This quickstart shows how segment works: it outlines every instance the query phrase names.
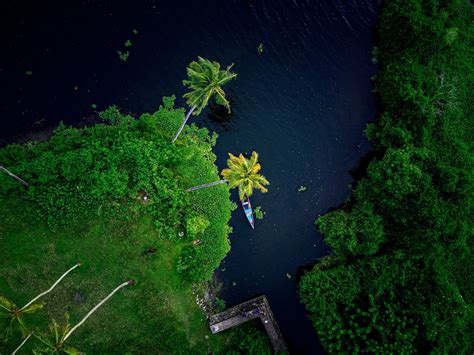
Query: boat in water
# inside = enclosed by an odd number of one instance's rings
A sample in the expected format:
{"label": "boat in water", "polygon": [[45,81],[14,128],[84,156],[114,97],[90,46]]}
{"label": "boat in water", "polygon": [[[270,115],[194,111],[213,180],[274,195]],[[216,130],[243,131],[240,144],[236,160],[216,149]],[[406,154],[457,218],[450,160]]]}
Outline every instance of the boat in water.
{"label": "boat in water", "polygon": [[247,219],[249,222],[253,230],[254,228],[254,216],[253,211],[249,197],[246,194],[245,197],[241,202],[242,206]]}

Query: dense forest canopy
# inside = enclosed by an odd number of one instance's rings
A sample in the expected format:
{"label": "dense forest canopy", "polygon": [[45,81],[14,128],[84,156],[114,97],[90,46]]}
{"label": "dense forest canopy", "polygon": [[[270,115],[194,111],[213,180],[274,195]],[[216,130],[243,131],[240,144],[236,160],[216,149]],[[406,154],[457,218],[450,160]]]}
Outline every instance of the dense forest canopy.
{"label": "dense forest canopy", "polygon": [[385,2],[378,28],[378,45],[374,52],[380,68],[375,80],[381,111],[379,119],[367,128],[367,135],[374,145],[373,159],[356,185],[351,196],[343,206],[319,218],[316,223],[332,249],[332,255],[324,258],[301,278],[300,294],[321,340],[327,352],[414,353],[473,353],[474,347],[473,328],[474,295],[473,242],[473,212],[474,166],[472,117],[474,113],[472,95],[474,91],[473,6],[466,0],[396,0]]}

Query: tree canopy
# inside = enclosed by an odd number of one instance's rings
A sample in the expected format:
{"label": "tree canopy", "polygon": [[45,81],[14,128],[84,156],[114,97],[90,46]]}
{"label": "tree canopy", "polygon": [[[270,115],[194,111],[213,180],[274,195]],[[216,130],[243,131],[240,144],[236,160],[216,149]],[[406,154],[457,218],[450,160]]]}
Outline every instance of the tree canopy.
{"label": "tree canopy", "polygon": [[260,174],[261,166],[258,162],[258,153],[253,150],[251,157],[247,158],[240,154],[239,156],[235,156],[231,153],[229,153],[229,159],[227,160],[228,168],[222,170],[222,175],[229,183],[229,188],[238,188],[240,199],[244,199],[245,195],[250,196],[252,195],[254,189],[258,189],[264,193],[268,191],[265,185],[269,185],[268,181],[264,176]]}
{"label": "tree canopy", "polygon": [[192,115],[199,115],[202,110],[206,107],[210,99],[214,97],[216,103],[225,106],[230,113],[230,105],[222,88],[222,86],[237,77],[237,74],[231,72],[233,65],[228,66],[225,70],[221,70],[220,64],[198,56],[198,61],[191,62],[187,68],[187,72],[188,80],[183,80],[183,84],[191,90],[182,96],[187,99],[188,106],[196,106],[196,108]]}
{"label": "tree canopy", "polygon": [[472,233],[473,227],[474,156],[473,152],[472,99],[474,76],[473,25],[473,7],[468,2],[455,0],[395,0],[385,2],[378,28],[378,47],[374,52],[380,67],[375,82],[381,110],[379,119],[367,127],[367,135],[374,145],[373,158],[354,186],[352,195],[344,205],[318,219],[317,224],[333,254],[324,258],[302,277],[300,284],[300,296],[307,309],[324,347],[330,352],[407,353],[473,353],[474,282]]}

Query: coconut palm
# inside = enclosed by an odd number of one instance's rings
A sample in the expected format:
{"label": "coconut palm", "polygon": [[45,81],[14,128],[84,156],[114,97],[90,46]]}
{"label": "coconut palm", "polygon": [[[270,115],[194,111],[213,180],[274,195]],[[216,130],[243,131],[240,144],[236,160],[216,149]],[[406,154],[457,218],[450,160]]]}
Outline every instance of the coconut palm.
{"label": "coconut palm", "polygon": [[224,179],[214,182],[189,188],[185,191],[192,191],[229,182],[229,188],[238,188],[239,192],[239,197],[242,201],[246,196],[252,195],[254,189],[258,189],[264,193],[268,191],[265,185],[269,185],[268,181],[264,176],[260,174],[261,166],[258,162],[258,155],[254,150],[249,160],[241,154],[238,156],[229,153],[229,159],[227,160],[228,168],[223,169],[221,173]]}
{"label": "coconut palm", "polygon": [[0,319],[2,323],[2,328],[4,332],[4,338],[8,339],[13,332],[14,328],[17,327],[21,332],[24,336],[28,333],[28,329],[24,322],[24,316],[30,314],[34,313],[44,306],[41,304],[32,304],[26,307],[18,308],[16,304],[9,300],[4,297],[0,296]]}
{"label": "coconut palm", "polygon": [[69,346],[65,345],[66,340],[81,326],[82,326],[87,319],[105,303],[118,291],[122,288],[129,285],[134,285],[136,282],[132,279],[121,284],[117,287],[87,313],[83,319],[73,327],[69,324],[68,316],[66,313],[66,324],[61,327],[54,319],[50,328],[50,332],[47,337],[39,336],[35,336],[40,340],[44,347],[38,349],[35,353],[44,354],[69,354],[71,355],[80,354],[79,351]]}
{"label": "coconut palm", "polygon": [[12,353],[12,355],[15,355],[23,346],[30,338],[30,337],[34,334],[30,332],[23,340],[19,345]]}
{"label": "coconut palm", "polygon": [[65,276],[80,265],[79,262],[60,276],[52,286],[47,290],[38,295],[21,308],[17,307],[13,302],[0,295],[0,318],[3,324],[2,325],[5,332],[6,339],[13,331],[14,326],[17,325],[22,333],[27,334],[28,330],[23,320],[23,315],[31,314],[42,308],[43,304],[35,304],[36,301],[50,292],[56,287]]}
{"label": "coconut palm", "polygon": [[33,352],[36,354],[68,354],[72,355],[81,354],[78,350],[72,347],[64,345],[66,335],[70,332],[71,326],[69,322],[69,317],[67,313],[65,316],[66,320],[64,325],[59,325],[56,320],[53,319],[52,323],[49,327],[49,332],[47,336],[36,336],[36,338],[40,340],[42,346],[38,346]]}
{"label": "coconut palm", "polygon": [[172,142],[174,143],[179,136],[191,114],[198,115],[207,105],[210,99],[214,97],[217,104],[224,105],[230,113],[230,105],[222,88],[223,85],[235,78],[237,74],[230,72],[233,65],[228,66],[226,70],[221,70],[219,62],[212,62],[199,56],[197,61],[191,62],[187,68],[188,80],[183,80],[183,85],[189,87],[190,91],[182,96],[187,99],[187,103],[190,108]]}

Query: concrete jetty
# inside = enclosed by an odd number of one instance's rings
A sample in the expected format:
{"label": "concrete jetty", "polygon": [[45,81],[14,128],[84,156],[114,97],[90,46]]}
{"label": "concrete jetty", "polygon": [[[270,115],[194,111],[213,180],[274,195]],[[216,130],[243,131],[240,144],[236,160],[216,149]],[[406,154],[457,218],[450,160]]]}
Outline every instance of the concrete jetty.
{"label": "concrete jetty", "polygon": [[275,352],[288,354],[288,348],[275,319],[265,295],[263,295],[227,309],[221,313],[215,314],[210,316],[209,322],[212,333],[217,333],[256,318],[260,318]]}

